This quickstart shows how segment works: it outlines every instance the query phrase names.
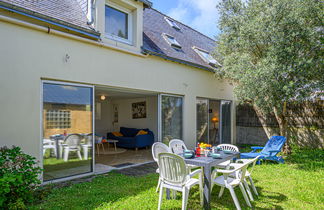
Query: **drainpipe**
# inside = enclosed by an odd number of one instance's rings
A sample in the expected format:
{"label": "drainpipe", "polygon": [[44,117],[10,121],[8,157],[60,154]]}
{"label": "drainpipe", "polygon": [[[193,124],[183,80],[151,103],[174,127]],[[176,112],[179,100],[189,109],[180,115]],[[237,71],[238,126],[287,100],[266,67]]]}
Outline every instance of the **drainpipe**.
{"label": "drainpipe", "polygon": [[89,25],[93,25],[94,21],[94,16],[95,4],[95,0],[88,0],[87,9],[87,17],[88,21],[87,24]]}

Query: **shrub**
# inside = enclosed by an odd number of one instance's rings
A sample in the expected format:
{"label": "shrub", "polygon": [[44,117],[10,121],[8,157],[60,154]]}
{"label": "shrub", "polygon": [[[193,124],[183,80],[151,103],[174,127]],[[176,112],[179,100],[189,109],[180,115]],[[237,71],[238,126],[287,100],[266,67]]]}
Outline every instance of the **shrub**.
{"label": "shrub", "polygon": [[29,155],[23,153],[19,147],[12,146],[12,150],[6,147],[0,147],[0,208],[11,209],[24,209],[26,208],[25,204],[30,202],[33,200],[33,196],[34,190],[38,188],[40,181],[38,177],[41,172],[41,167],[36,166],[36,162],[35,158]]}

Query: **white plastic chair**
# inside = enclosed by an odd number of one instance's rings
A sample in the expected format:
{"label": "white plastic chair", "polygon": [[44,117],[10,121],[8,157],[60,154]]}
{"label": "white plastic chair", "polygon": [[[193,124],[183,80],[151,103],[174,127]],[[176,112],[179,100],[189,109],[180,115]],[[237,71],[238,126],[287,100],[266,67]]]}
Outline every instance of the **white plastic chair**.
{"label": "white plastic chair", "polygon": [[[219,147],[223,150],[229,150],[235,152],[239,152],[239,150],[237,146],[229,144],[221,144],[216,146]],[[225,168],[232,162],[229,160],[224,162],[223,162],[217,165],[216,167],[221,168]]]}
{"label": "white plastic chair", "polygon": [[[159,142],[155,142],[152,146],[152,156],[154,160],[155,161],[156,161],[158,165],[158,155],[161,153],[171,153],[171,151],[168,146],[163,143]],[[160,186],[161,180],[159,176],[158,184],[156,190],[157,193],[158,191]],[[159,168],[157,168],[156,173],[160,173]]]}
{"label": "white plastic chair", "polygon": [[172,153],[178,155],[182,154],[183,152],[184,154],[184,150],[187,150],[187,148],[183,141],[179,139],[172,139],[169,143],[169,147]]}
{"label": "white plastic chair", "polygon": [[[159,200],[158,209],[160,210],[161,208],[163,193],[163,189],[166,188],[173,190],[180,191],[182,192],[182,210],[185,210],[187,205],[190,188],[195,185],[199,184],[200,197],[201,205],[203,201],[202,196],[202,170],[200,169],[194,171],[190,173],[188,168],[183,158],[177,155],[169,153],[160,153],[158,156],[158,161],[160,172],[161,183],[160,188]],[[199,179],[193,178],[192,177],[197,174],[199,174]]]}
{"label": "white plastic chair", "polygon": [[86,160],[88,159],[89,149],[92,149],[93,142],[92,138],[93,140],[92,136],[93,138],[92,134],[88,134],[84,136],[84,140],[85,140],[84,144],[81,144],[83,152],[84,159]]}
{"label": "white plastic chair", "polygon": [[[235,168],[239,167],[243,164],[249,163],[248,164],[252,166],[250,167],[249,172],[247,169],[244,180],[244,184],[248,194],[251,201],[254,201],[254,199],[249,186],[246,180],[246,178],[249,178],[250,183],[253,190],[256,196],[257,195],[258,197],[258,193],[251,176],[252,173],[255,165],[258,160],[259,156],[258,156],[253,159],[240,159],[235,162],[230,164],[230,167],[234,167]],[[239,174],[230,174],[231,177],[237,176]]]}
{"label": "white plastic chair", "polygon": [[82,136],[78,134],[71,134],[67,136],[64,141],[64,145],[63,143],[62,145],[64,152],[64,161],[67,161],[70,152],[77,152],[77,154],[80,160],[82,160],[81,152],[81,147],[80,143],[81,143]]}
{"label": "white plastic chair", "polygon": [[[172,139],[169,143],[169,147],[172,153],[178,155],[182,155],[180,154],[184,153],[184,150],[187,150],[187,148],[183,141],[179,139]],[[197,168],[197,166],[189,164],[186,165],[189,167],[191,168],[189,169]]]}
{"label": "white plastic chair", "polygon": [[[220,176],[216,176],[216,178],[212,180],[212,183],[217,185],[221,187],[221,189],[219,193],[219,198],[221,197],[223,193],[225,188],[229,189],[231,195],[237,209],[240,210],[241,208],[238,200],[235,193],[234,188],[238,185],[240,189],[246,202],[249,207],[252,207],[250,202],[243,185],[244,179],[246,174],[246,170],[250,162],[245,162],[247,163],[241,164],[233,169],[229,170],[219,169],[215,169],[216,173],[220,173],[224,174]],[[241,176],[238,176],[230,177],[231,174],[237,174],[238,171],[240,175]]]}
{"label": "white plastic chair", "polygon": [[43,157],[45,154],[47,149],[51,149],[49,150],[52,151],[52,149],[56,157],[57,153],[57,150],[55,141],[50,139],[43,139]]}

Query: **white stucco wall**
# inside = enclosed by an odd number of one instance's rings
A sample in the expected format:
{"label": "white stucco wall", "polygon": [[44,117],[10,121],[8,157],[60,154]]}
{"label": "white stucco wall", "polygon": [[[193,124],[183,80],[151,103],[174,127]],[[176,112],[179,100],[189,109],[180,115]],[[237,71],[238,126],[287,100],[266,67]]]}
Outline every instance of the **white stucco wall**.
{"label": "white stucco wall", "polygon": [[[103,85],[153,91],[163,93],[184,95],[184,141],[191,147],[195,146],[196,130],[196,97],[233,100],[232,86],[214,77],[212,73],[180,64],[171,62],[155,57],[150,56],[146,58],[108,49],[94,45],[42,32],[0,21],[0,146],[7,145],[17,145],[22,147],[24,151],[40,159],[41,157],[41,79],[47,79],[97,85]],[[71,58],[67,61],[63,61],[67,53]]]}

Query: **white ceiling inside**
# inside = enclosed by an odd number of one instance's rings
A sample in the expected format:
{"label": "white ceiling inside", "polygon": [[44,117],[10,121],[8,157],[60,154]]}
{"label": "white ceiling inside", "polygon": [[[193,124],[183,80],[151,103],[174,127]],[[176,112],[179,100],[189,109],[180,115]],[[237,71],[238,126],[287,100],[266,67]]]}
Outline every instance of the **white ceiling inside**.
{"label": "white ceiling inside", "polygon": [[140,98],[152,96],[157,96],[158,93],[156,92],[146,91],[142,90],[128,89],[120,88],[106,87],[100,86],[96,86],[95,91],[96,98],[102,95],[104,95],[108,98],[113,99],[132,98]]}

